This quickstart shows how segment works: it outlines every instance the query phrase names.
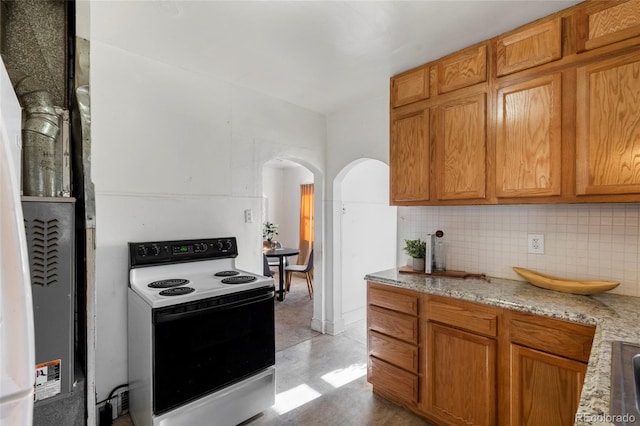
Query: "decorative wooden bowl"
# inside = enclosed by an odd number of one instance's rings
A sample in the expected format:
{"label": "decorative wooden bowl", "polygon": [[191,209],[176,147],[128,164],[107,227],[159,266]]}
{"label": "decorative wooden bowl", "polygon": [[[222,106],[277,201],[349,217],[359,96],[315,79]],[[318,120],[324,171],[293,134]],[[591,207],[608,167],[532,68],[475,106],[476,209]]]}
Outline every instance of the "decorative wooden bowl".
{"label": "decorative wooden bowl", "polygon": [[512,269],[534,286],[557,291],[574,294],[587,295],[594,294],[610,290],[618,286],[619,282],[603,280],[570,280],[540,273],[523,268],[513,267]]}

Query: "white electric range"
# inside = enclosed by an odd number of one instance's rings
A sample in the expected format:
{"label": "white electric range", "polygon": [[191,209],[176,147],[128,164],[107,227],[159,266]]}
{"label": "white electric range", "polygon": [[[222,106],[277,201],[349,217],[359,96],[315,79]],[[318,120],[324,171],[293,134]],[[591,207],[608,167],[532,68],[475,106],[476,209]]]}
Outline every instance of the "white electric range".
{"label": "white electric range", "polygon": [[235,261],[239,251],[235,237],[129,243],[128,338],[130,416],[136,425],[238,424],[262,412],[275,402],[275,373],[274,284],[272,278],[236,269]]}

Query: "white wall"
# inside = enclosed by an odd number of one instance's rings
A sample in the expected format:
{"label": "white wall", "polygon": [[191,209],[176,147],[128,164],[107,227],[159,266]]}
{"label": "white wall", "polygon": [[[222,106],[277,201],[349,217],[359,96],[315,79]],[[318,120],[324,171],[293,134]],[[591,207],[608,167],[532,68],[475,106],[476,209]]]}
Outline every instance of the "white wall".
{"label": "white wall", "polygon": [[281,210],[283,207],[283,198],[284,194],[283,187],[283,169],[278,167],[270,167],[268,164],[263,167],[263,193],[264,201],[266,204],[264,211],[265,211],[265,216],[261,218],[261,222],[269,221],[273,223],[280,224],[281,218]]}
{"label": "white wall", "polygon": [[104,43],[113,27],[131,33],[131,37],[143,36],[134,28],[100,20],[101,10],[111,6],[107,1],[92,5],[91,38],[92,153],[92,176],[96,190],[97,265],[96,269],[97,313],[96,384],[99,401],[113,388],[127,382],[126,297],[128,279],[127,242],[161,239],[209,237],[237,235],[240,252],[237,267],[258,272],[262,270],[261,250],[262,232],[260,220],[244,224],[244,209],[253,209],[255,219],[260,217],[262,198],[262,164],[274,158],[295,158],[312,167],[321,177],[324,165],[325,118],[321,115],[206,76],[187,71],[178,64],[167,64],[127,52],[125,46],[114,46]]}
{"label": "white wall", "polygon": [[328,115],[327,122],[327,181],[331,182],[345,167],[355,160],[368,158],[376,159],[388,164],[389,152],[389,96],[385,95],[365,99]]}

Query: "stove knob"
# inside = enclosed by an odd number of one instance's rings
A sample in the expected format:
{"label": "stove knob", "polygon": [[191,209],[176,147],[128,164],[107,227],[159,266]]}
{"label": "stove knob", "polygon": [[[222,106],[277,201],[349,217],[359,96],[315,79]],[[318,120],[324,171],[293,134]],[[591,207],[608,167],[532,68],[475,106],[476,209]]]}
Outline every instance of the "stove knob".
{"label": "stove knob", "polygon": [[161,250],[159,246],[155,245],[153,245],[152,248],[152,252],[154,256],[158,256],[160,254]]}
{"label": "stove knob", "polygon": [[200,251],[202,252],[206,252],[208,249],[208,244],[203,242],[203,243],[200,244]]}
{"label": "stove knob", "polygon": [[231,244],[230,240],[219,240],[217,243],[219,251],[227,251],[231,249]]}
{"label": "stove knob", "polygon": [[148,247],[147,247],[143,245],[139,245],[137,250],[139,255],[145,257],[143,256],[147,256],[148,252]]}

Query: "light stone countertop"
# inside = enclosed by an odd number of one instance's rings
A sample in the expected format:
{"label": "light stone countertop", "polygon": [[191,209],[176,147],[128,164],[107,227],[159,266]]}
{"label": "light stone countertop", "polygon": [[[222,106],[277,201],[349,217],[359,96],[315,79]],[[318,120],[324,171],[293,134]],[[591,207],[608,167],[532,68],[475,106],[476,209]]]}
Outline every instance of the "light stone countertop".
{"label": "light stone countertop", "polygon": [[397,268],[383,271],[367,274],[365,280],[430,294],[446,296],[478,303],[596,326],[596,330],[575,422],[576,426],[612,424],[609,415],[610,389],[611,341],[621,340],[640,344],[640,298],[604,293],[588,296],[568,294],[539,288],[525,282],[490,277],[491,282],[472,278],[463,279],[434,277],[419,274],[401,273]]}

